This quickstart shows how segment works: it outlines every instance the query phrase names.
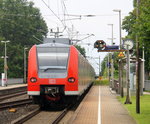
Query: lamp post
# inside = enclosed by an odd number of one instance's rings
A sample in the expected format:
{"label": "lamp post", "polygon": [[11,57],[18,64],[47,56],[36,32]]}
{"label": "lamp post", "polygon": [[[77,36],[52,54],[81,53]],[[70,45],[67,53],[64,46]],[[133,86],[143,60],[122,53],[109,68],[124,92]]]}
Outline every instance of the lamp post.
{"label": "lamp post", "polygon": [[29,48],[24,48],[24,81],[22,82],[26,83],[27,79],[26,76],[27,78],[26,71],[27,66],[26,63],[26,50]]}
{"label": "lamp post", "polygon": [[7,49],[6,44],[10,42],[11,41],[2,41],[0,42],[5,44],[5,48],[4,57],[3,56],[4,60],[4,76],[5,84],[7,87],[7,68],[8,70],[7,61],[7,57],[8,59],[7,54]]}
{"label": "lamp post", "polygon": [[[113,58],[114,60],[113,56],[114,56],[112,52],[111,56],[112,54],[111,65],[111,76],[112,86],[111,84],[112,88],[112,89],[116,88],[114,86],[114,63]],[[113,32],[113,24],[108,24],[108,26],[111,26],[112,30],[112,35],[111,42],[112,40],[111,45],[113,45],[113,39],[114,41]]]}
{"label": "lamp post", "polygon": [[[122,98],[124,96],[123,91],[123,79],[122,81],[123,74],[123,70],[122,65],[123,67],[122,63],[122,59],[120,59],[119,62],[119,80],[120,86],[119,84],[120,90],[120,94]],[[119,14],[119,28],[120,42],[120,49],[122,49],[122,41],[121,36],[122,38],[121,33],[121,10],[116,9],[112,11],[120,13]]]}
{"label": "lamp post", "polygon": [[116,9],[112,11],[120,13],[119,14],[119,29],[120,41],[120,50],[122,47],[122,41],[121,36],[122,38],[121,33],[121,10],[116,10]]}

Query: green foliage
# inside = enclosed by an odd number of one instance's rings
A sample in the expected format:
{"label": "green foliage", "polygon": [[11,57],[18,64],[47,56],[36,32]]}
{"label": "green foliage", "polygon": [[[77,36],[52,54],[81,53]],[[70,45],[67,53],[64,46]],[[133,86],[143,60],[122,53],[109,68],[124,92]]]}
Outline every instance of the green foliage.
{"label": "green foliage", "polygon": [[138,124],[149,124],[150,120],[150,105],[149,103],[150,99],[150,95],[144,95],[140,97],[140,110],[141,110],[140,114],[137,114],[136,111],[136,100],[135,96],[132,96],[131,98],[132,104],[124,104],[125,100],[125,96],[124,98],[118,97],[119,101],[121,101],[122,105],[123,103],[124,105],[128,110],[130,115],[136,120]]}
{"label": "green foliage", "polygon": [[100,80],[98,79],[94,81],[94,85],[109,85],[109,83],[108,79],[104,79]]}
{"label": "green foliage", "polygon": [[124,29],[127,33],[128,31],[128,35],[129,36],[125,37],[131,39],[135,41],[135,34],[136,36],[135,30],[136,16],[136,11],[135,10],[131,12],[130,11],[129,16],[126,16],[123,20],[122,25],[122,29]]}
{"label": "green foliage", "polygon": [[[46,35],[47,31],[47,28],[45,22],[42,18],[40,13],[38,9],[33,7],[33,3],[31,2],[27,2],[24,0],[4,0],[6,1],[1,1],[2,9],[2,15],[0,19],[0,33],[5,39],[6,40],[12,40],[10,41],[14,44],[29,45],[35,44],[40,42],[36,40],[33,38],[33,34],[34,35],[40,39],[42,39],[42,35]],[[44,30],[44,32],[41,32],[41,30]]]}
{"label": "green foliage", "polygon": [[75,46],[81,54],[85,57],[86,57],[86,54],[85,49],[78,45]]}
{"label": "green foliage", "polygon": [[[142,50],[143,45],[145,48],[145,57],[146,61],[145,62],[146,68],[145,68],[147,72],[150,72],[150,58],[149,60],[150,52],[150,42],[149,44],[150,40],[150,0],[140,0],[139,8],[139,12],[138,19],[136,19],[136,8],[137,10],[136,5],[137,7],[136,2],[138,0],[134,0],[134,10],[128,14],[130,15],[128,16],[126,16],[123,21],[122,26],[123,24],[122,28],[126,30],[128,33],[127,39],[128,38],[129,38],[133,40],[134,42],[136,38],[136,34],[138,35],[138,39],[140,43],[140,50]],[[141,52],[140,55],[142,55]]]}
{"label": "green foliage", "polygon": [[[23,53],[24,47],[31,47],[32,45],[42,43],[33,38],[33,36],[35,36],[40,39],[42,40],[45,35],[46,37],[47,32],[48,32],[46,23],[45,22],[42,17],[38,8],[33,7],[33,2],[28,2],[25,0],[0,0],[0,26],[0,40],[7,40],[11,41],[7,44],[8,66],[8,77],[23,77]],[[4,55],[4,44],[2,43],[0,43],[0,51],[2,51],[0,54],[0,56]],[[3,71],[3,61],[4,60],[0,59],[0,73],[4,72]]]}
{"label": "green foliage", "polygon": [[[113,57],[111,54],[107,54],[103,60],[101,64],[101,72],[104,77],[108,77],[108,69],[112,69],[110,68],[112,67],[108,68],[108,62],[109,64],[110,62],[110,66],[112,61],[111,59],[113,59],[114,63],[114,77],[117,78],[118,76],[118,58],[119,60],[118,56],[118,52],[114,52],[113,55]],[[109,57],[109,62],[108,61],[108,55]]]}
{"label": "green foliage", "polygon": [[150,72],[150,58],[149,60],[150,52],[150,0],[141,0],[140,5],[140,14],[138,22],[139,26],[138,24],[138,31],[139,31],[138,33],[140,37],[140,46],[141,48],[143,44],[145,48],[145,56],[146,62],[145,60],[146,71]]}
{"label": "green foliage", "polygon": [[9,55],[8,62],[8,73],[9,77],[22,77],[24,76],[19,74],[23,74],[24,62],[23,56],[24,54],[23,55],[24,49],[25,48],[20,45],[11,45],[13,46],[8,45],[8,57]]}

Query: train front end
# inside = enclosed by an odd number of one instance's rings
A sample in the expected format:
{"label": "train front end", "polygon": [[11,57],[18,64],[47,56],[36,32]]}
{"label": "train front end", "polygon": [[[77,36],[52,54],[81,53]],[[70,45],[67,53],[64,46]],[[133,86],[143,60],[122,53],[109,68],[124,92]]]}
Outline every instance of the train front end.
{"label": "train front end", "polygon": [[29,52],[28,63],[28,95],[32,96],[34,100],[35,103],[42,104],[48,103],[49,104],[51,103],[64,102],[64,96],[74,93],[78,91],[78,84],[77,86],[78,79],[77,75],[78,67],[78,62],[77,57],[78,59],[78,54],[74,47],[72,47],[69,45],[50,43],[47,44],[35,45],[31,48]]}

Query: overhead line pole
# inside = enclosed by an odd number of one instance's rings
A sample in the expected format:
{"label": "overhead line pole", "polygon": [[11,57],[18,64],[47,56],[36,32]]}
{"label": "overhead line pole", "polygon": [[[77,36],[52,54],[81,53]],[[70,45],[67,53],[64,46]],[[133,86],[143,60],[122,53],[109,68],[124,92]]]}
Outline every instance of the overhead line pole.
{"label": "overhead line pole", "polygon": [[[139,41],[137,33],[136,34],[136,113],[140,113],[140,78],[139,80],[140,73],[139,70],[140,72],[140,68],[139,53]],[[140,0],[137,0],[136,16],[136,23],[139,23],[137,22],[138,20],[139,12],[139,8]]]}
{"label": "overhead line pole", "polygon": [[26,50],[29,49],[25,47],[24,50],[24,80],[23,78],[24,81],[22,82],[27,83],[27,67],[26,54]]}
{"label": "overhead line pole", "polygon": [[[112,85],[111,83],[112,89],[116,88],[114,86],[114,59],[113,61],[114,57],[113,59],[114,53],[111,53],[111,77]],[[112,33],[111,44],[113,47],[113,39],[114,41],[113,32],[113,24],[107,24],[110,25],[112,29]]]}
{"label": "overhead line pole", "polygon": [[101,69],[100,66],[101,68],[100,61],[100,54],[99,56],[99,76],[101,76]]}
{"label": "overhead line pole", "polygon": [[[109,56],[109,52],[108,55],[108,73],[109,83],[110,81],[110,66],[109,68],[110,63],[109,65],[110,62],[109,59],[110,61]],[[111,83],[110,86],[112,87]]]}

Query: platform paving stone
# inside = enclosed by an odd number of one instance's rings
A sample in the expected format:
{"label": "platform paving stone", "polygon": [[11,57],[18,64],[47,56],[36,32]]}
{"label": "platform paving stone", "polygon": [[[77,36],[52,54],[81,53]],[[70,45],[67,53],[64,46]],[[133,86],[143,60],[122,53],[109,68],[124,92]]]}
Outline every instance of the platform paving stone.
{"label": "platform paving stone", "polygon": [[[135,120],[130,116],[128,112],[118,100],[117,101],[116,95],[111,92],[110,93],[109,87],[105,86],[97,86],[93,86],[92,88],[84,99],[82,103],[80,105],[72,118],[72,121],[70,121],[70,124],[98,124],[98,112],[99,96],[99,92],[101,96],[100,95],[101,113],[100,117],[101,119],[100,124],[136,124]],[[100,89],[100,93],[99,90],[99,88]]]}
{"label": "platform paving stone", "polygon": [[104,87],[104,86],[100,88],[101,90],[101,106],[102,124],[136,124],[135,120],[130,116],[128,112],[118,100],[117,101],[116,95],[111,93],[108,87]]}

